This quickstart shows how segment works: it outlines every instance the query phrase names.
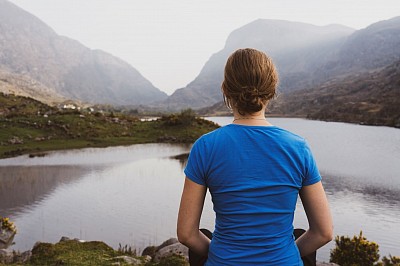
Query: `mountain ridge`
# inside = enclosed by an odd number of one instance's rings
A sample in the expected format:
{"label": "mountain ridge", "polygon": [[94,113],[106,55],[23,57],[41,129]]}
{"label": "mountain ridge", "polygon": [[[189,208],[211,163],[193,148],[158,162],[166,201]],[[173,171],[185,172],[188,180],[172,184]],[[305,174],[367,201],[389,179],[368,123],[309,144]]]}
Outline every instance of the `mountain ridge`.
{"label": "mountain ridge", "polygon": [[[294,22],[269,20],[256,20],[232,32],[227,39],[224,49],[212,55],[196,78],[184,88],[179,89],[160,105],[169,108],[185,108],[190,107],[196,109],[206,108],[221,101],[222,97],[220,86],[223,76],[223,69],[226,59],[232,51],[238,48],[251,47],[265,51],[271,57],[277,66],[280,77],[279,91],[283,93],[290,93],[294,91],[314,88],[334,79],[340,80],[353,76],[363,75],[369,72],[375,72],[390,65],[400,59],[400,17],[395,17],[390,19],[374,23],[363,29],[357,31],[344,26],[317,26]],[[291,31],[281,32],[282,28],[290,28],[290,24],[294,27],[290,30],[297,32],[295,36],[303,35],[303,33],[311,30],[322,31],[327,28],[333,29],[340,34],[330,36],[328,40],[325,36],[330,33],[324,32],[310,38],[318,42],[311,41],[305,37],[300,48],[292,49],[293,44],[287,44],[283,48],[275,43],[268,42],[268,38],[277,38],[281,35],[290,35]],[[267,39],[261,35],[262,30],[267,35],[268,31],[263,28],[264,23],[270,29],[274,30],[274,35],[269,35]],[[250,28],[251,32],[247,35],[242,32]],[[291,38],[297,39],[291,35],[291,37],[284,37],[287,41]],[[285,24],[280,28],[276,27],[280,23]],[[302,31],[298,30],[303,26],[307,27]],[[257,38],[252,38],[248,36],[257,36]],[[316,31],[311,31],[312,36]]]}
{"label": "mountain ridge", "polygon": [[[278,68],[282,80],[281,87],[287,87],[285,83],[289,83],[294,75],[290,73],[300,71],[304,64],[301,60],[301,56],[307,57],[307,50],[311,44],[316,45],[324,46],[334,41],[340,41],[355,30],[344,26],[317,26],[305,23],[275,20],[258,19],[235,30],[228,37],[226,43],[223,49],[213,54],[205,64],[197,77],[185,87],[174,92],[167,100],[159,105],[169,108],[201,108],[215,103],[222,99],[220,91],[220,85],[222,81],[224,64],[228,56],[236,49],[241,48],[250,47],[265,51],[272,57]],[[286,56],[289,53],[300,58],[293,64],[291,57]],[[266,35],[268,35],[269,41],[266,41]],[[310,62],[308,67],[313,66]],[[190,96],[195,94],[195,98]]]}
{"label": "mountain ridge", "polygon": [[0,0],[0,67],[12,73],[28,76],[50,88],[65,97],[89,102],[119,105],[146,103],[166,99],[167,95],[155,87],[134,68],[124,61],[101,50],[93,50],[84,46],[77,41],[58,34],[38,18],[5,0]]}

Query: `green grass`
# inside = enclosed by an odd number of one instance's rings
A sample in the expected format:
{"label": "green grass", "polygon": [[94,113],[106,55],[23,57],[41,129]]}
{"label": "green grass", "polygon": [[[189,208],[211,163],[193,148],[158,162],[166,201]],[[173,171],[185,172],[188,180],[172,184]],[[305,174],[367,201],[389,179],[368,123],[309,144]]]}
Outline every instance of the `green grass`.
{"label": "green grass", "polygon": [[177,143],[192,143],[200,136],[218,127],[216,124],[196,117],[192,110],[185,110],[178,114],[164,116],[158,120],[142,122],[135,116],[118,113],[102,113],[98,112],[92,113],[85,111],[64,111],[43,104],[28,98],[0,94],[0,141],[0,158],[12,157],[23,154],[42,153],[47,151],[91,147],[100,147],[146,143],[168,142]]}
{"label": "green grass", "polygon": [[97,241],[81,243],[77,241],[72,240],[56,243],[58,244],[42,243],[36,246],[32,251],[32,256],[29,265],[105,265],[110,265],[112,257],[117,255],[113,249],[102,242],[95,242]]}
{"label": "green grass", "polygon": [[[145,258],[131,253],[125,253],[121,250],[115,250],[103,242],[99,241],[81,242],[77,240],[67,240],[65,241],[61,241],[55,244],[47,243],[38,243],[32,250],[32,255],[29,261],[25,263],[18,263],[6,264],[14,266],[21,265],[25,265],[29,266],[38,265],[43,266],[58,265],[91,266],[106,266],[119,264],[117,265],[130,265],[121,258],[121,256],[128,256],[138,260],[144,266],[187,266],[188,264],[183,257],[173,254],[156,263],[152,261],[145,263]],[[0,264],[1,266],[5,264]]]}

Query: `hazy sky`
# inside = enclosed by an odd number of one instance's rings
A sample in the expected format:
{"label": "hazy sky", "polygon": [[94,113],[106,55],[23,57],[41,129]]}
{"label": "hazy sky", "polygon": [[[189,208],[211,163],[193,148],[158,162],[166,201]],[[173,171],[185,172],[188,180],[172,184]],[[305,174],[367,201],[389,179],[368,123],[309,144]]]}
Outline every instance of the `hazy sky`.
{"label": "hazy sky", "polygon": [[92,49],[101,49],[121,58],[129,63],[158,88],[170,94],[176,89],[185,86],[195,78],[211,55],[222,49],[229,34],[236,29],[259,18],[268,19],[278,19],[310,23],[316,25],[341,24],[357,29],[361,29],[375,22],[400,16],[400,0],[246,0],[99,0],[9,0],[41,19],[59,34],[75,39]]}

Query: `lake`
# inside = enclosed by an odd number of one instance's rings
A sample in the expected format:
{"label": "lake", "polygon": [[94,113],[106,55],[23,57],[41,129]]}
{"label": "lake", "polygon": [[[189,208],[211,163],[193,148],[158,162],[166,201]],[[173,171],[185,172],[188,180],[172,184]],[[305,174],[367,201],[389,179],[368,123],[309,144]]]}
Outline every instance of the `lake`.
{"label": "lake", "polygon": [[[183,168],[185,163],[179,156],[190,151],[190,145],[162,144],[144,144],[123,147],[95,148],[54,152],[50,152],[47,156],[31,158],[24,156],[0,160],[0,215],[9,217],[16,224],[18,231],[13,248],[23,251],[30,249],[36,241],[56,242],[63,236],[88,240],[101,240],[116,248],[120,245],[130,245],[142,251],[147,245],[157,245],[171,237],[175,237],[176,220],[179,202],[184,180]],[[305,137],[309,143],[316,158],[331,207],[335,228],[335,235],[346,235],[353,236],[362,230],[367,239],[379,243],[381,255],[400,255],[400,130],[386,127],[363,126],[343,123],[325,122],[291,118],[270,118],[269,122]],[[208,195],[201,223],[203,227],[212,229],[214,225],[214,217],[210,198]],[[295,227],[307,228],[307,221],[300,202],[298,202],[295,218]],[[330,249],[334,246],[333,242],[318,251],[318,259],[328,261]],[[233,119],[229,117],[208,118],[222,125],[230,123]]]}

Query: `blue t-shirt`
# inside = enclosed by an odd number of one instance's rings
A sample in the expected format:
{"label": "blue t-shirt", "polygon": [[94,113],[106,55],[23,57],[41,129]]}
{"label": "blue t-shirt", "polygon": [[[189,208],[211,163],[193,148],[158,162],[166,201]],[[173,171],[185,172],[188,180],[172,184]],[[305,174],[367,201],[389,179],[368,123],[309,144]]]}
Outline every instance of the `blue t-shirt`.
{"label": "blue t-shirt", "polygon": [[185,172],[186,176],[193,181],[208,188],[211,194],[214,208],[216,214],[215,229],[209,249],[207,265],[303,265],[293,237],[293,218],[299,191],[304,186],[313,184],[322,180],[309,147],[304,139],[288,131],[275,126],[250,126],[231,124],[204,135],[195,142],[191,150]]}

